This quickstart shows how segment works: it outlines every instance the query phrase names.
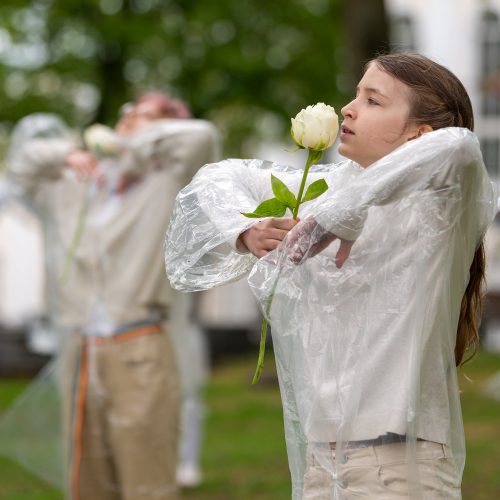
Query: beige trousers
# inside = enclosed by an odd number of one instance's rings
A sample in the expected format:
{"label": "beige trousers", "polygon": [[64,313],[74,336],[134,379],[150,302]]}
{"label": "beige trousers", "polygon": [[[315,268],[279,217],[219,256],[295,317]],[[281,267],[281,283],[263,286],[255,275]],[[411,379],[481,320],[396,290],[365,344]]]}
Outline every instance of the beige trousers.
{"label": "beige trousers", "polygon": [[[319,465],[314,455],[308,453],[306,472],[304,478],[303,500],[348,500],[361,498],[376,500],[401,500],[411,498],[426,500],[435,500],[440,499],[461,500],[460,482],[452,459],[446,446],[441,444],[425,441],[416,441],[416,454],[419,482],[416,493],[410,493],[407,477],[406,443],[399,443],[348,449],[344,451],[338,479],[334,479],[332,475]],[[336,452],[331,450],[333,463],[342,457],[336,457]]]}
{"label": "beige trousers", "polygon": [[168,336],[156,325],[149,325],[109,338],[91,338],[82,342],[71,394],[69,458],[69,499],[75,500],[173,500],[178,498],[175,474],[177,459],[177,445],[180,404],[178,376],[173,352]]}

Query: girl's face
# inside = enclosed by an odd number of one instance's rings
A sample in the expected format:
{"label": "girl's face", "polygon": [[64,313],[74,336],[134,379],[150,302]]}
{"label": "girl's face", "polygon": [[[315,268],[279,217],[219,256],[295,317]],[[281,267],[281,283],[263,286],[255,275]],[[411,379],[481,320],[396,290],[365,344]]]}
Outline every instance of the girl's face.
{"label": "girl's face", "polygon": [[409,100],[410,88],[372,63],[359,83],[355,99],[340,110],[344,118],[341,129],[339,153],[365,167],[385,156],[405,142],[419,136],[418,126],[412,126],[407,123],[410,109]]}

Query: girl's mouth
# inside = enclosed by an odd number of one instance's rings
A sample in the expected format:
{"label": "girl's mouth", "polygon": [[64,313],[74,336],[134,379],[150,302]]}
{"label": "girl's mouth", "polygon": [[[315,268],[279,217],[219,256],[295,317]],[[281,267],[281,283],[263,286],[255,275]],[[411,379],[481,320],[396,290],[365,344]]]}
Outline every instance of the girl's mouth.
{"label": "girl's mouth", "polygon": [[347,127],[348,126],[342,125],[341,128],[342,133],[345,134],[349,134],[354,135],[354,132]]}

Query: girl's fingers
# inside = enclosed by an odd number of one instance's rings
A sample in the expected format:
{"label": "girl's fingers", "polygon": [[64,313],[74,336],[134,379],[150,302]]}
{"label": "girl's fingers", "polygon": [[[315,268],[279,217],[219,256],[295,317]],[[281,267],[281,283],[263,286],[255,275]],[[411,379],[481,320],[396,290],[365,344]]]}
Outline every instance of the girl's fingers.
{"label": "girl's fingers", "polygon": [[340,269],[349,256],[352,247],[355,241],[341,240],[341,243],[338,251],[336,255],[335,261],[336,267]]}
{"label": "girl's fingers", "polygon": [[284,217],[282,218],[273,218],[267,219],[269,226],[272,228],[284,230],[287,232],[293,228],[298,222],[298,221],[292,218]]}
{"label": "girl's fingers", "polygon": [[309,235],[306,228],[302,227],[298,228],[294,231],[287,233],[287,238],[285,244],[290,247],[296,244],[299,240],[299,239],[309,236]]}
{"label": "girl's fingers", "polygon": [[271,251],[275,249],[281,244],[281,240],[275,239],[267,239],[262,242],[262,248],[267,251]]}
{"label": "girl's fingers", "polygon": [[311,248],[309,252],[309,257],[312,257],[316,255],[328,247],[331,243],[337,239],[337,238],[334,234],[328,233],[327,233],[324,238],[320,241],[311,246]]}
{"label": "girl's fingers", "polygon": [[267,239],[272,240],[276,240],[281,241],[285,238],[289,231],[287,230],[272,228],[271,228],[266,231],[266,235]]}
{"label": "girl's fingers", "polygon": [[[337,239],[336,235],[325,231],[321,236],[318,233],[314,238],[320,237],[320,240],[311,244],[311,239],[318,225],[314,219],[306,219],[296,230],[289,232],[294,228],[298,221],[288,218],[269,218],[259,224],[257,243],[252,251],[258,258],[262,258],[274,250],[281,245],[288,249],[288,258],[295,264],[300,264],[306,255],[308,258],[316,255],[328,247],[331,243]],[[335,263],[337,268],[341,268],[349,256],[354,241],[342,240],[335,258]]]}

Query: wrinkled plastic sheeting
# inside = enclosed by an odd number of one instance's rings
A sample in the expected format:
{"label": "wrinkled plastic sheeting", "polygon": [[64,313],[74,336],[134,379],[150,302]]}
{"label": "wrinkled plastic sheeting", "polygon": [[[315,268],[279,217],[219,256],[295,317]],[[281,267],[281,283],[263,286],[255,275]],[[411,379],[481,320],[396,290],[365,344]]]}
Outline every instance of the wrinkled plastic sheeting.
{"label": "wrinkled plastic sheeting", "polygon": [[37,476],[54,486],[62,490],[64,486],[64,449],[62,428],[61,381],[60,364],[57,360],[48,364],[15,402],[0,417],[0,453],[16,461]]}
{"label": "wrinkled plastic sheeting", "polygon": [[[419,459],[420,440],[441,443],[447,451],[454,484],[459,485],[465,458],[464,441],[454,354],[454,347],[461,300],[468,282],[471,259],[496,211],[496,192],[486,173],[476,137],[466,129],[450,128],[432,132],[406,144],[365,169],[352,162],[312,167],[307,183],[324,177],[329,186],[327,193],[300,208],[300,221],[278,249],[261,259],[235,251],[235,239],[254,222],[239,213],[253,210],[262,201],[272,197],[270,177],[271,171],[296,193],[303,172],[259,160],[229,160],[206,166],[178,196],[174,216],[166,237],[166,267],[172,286],[185,291],[205,289],[249,275],[249,283],[264,311],[272,298],[269,315],[283,403],[286,439],[295,499],[301,499],[307,452],[336,480],[332,498],[348,498],[349,461],[335,460],[330,445],[335,442],[337,457],[387,433],[403,435],[405,463],[399,473],[406,497],[424,498],[429,474],[440,483],[437,470],[425,471]],[[334,263],[340,239],[354,241],[349,258],[340,269]],[[339,238],[315,256],[308,256],[313,246],[329,231]]]}

